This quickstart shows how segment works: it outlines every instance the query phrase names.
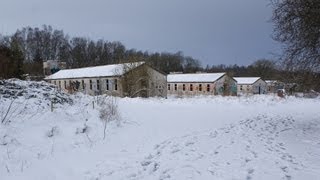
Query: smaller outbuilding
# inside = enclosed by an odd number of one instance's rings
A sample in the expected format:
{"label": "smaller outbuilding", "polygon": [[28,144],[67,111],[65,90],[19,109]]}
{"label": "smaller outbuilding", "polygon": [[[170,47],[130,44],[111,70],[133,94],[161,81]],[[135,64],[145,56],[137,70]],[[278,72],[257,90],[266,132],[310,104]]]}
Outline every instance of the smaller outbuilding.
{"label": "smaller outbuilding", "polygon": [[190,96],[205,95],[216,95],[233,96],[237,96],[237,89],[236,80],[229,76],[225,73],[192,73],[188,74],[169,74],[167,77],[167,89],[168,95],[174,95],[180,97]]}
{"label": "smaller outbuilding", "polygon": [[286,88],[284,87],[284,83],[281,82],[277,80],[267,80],[265,81],[267,84],[267,91],[268,93],[272,93],[273,94],[278,93],[278,90]]}
{"label": "smaller outbuilding", "polygon": [[266,94],[267,92],[267,83],[259,77],[234,77],[234,78],[237,82],[237,87],[238,95],[256,94]]}

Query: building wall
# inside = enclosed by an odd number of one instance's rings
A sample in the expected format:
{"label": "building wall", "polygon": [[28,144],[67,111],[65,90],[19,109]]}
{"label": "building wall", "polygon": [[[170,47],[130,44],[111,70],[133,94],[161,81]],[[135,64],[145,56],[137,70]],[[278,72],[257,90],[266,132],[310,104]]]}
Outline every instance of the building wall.
{"label": "building wall", "polygon": [[232,78],[227,75],[224,75],[224,76],[216,81],[214,85],[215,85],[215,95],[233,96],[236,96],[237,94],[237,82]]}
{"label": "building wall", "polygon": [[167,77],[166,75],[155,70],[147,66],[148,70],[148,75],[150,76],[149,83],[149,87],[150,87],[148,92],[148,96],[150,97],[157,96],[163,97],[167,97],[167,87],[166,89],[167,81]]}
{"label": "building wall", "polygon": [[273,82],[267,82],[267,92],[270,93],[277,93],[279,89],[284,89],[284,84],[280,82],[276,81],[271,81]]}
{"label": "building wall", "polygon": [[[204,82],[206,83],[200,82],[202,83],[196,82],[187,82],[183,83],[179,82],[180,83],[171,82],[167,84],[167,87],[168,95],[172,95],[180,97],[187,96],[209,95],[237,95],[236,83],[237,82],[228,76],[226,75],[214,82]],[[226,90],[223,88],[227,88]],[[174,87],[176,86],[177,88]]]}
{"label": "building wall", "polygon": [[237,87],[238,95],[253,94],[252,88],[252,84],[238,84]]}
{"label": "building wall", "polygon": [[[69,79],[51,80],[50,83],[57,85],[58,89],[64,90],[65,91],[71,93],[78,91],[82,92],[86,94],[92,95],[107,94],[119,96],[122,96],[122,89],[120,81],[120,78],[116,77],[105,77],[101,78],[93,78],[73,79]],[[107,84],[108,81],[108,86]]]}
{"label": "building wall", "polygon": [[266,94],[267,92],[267,86],[266,82],[261,79],[260,79],[254,83],[252,87],[253,93],[254,94]]}
{"label": "building wall", "polygon": [[[181,97],[184,96],[188,96],[207,95],[214,95],[214,84],[213,82],[203,83],[177,83],[171,82],[173,83],[167,83],[167,89],[168,95],[173,95]],[[191,87],[192,84],[192,89]]]}
{"label": "building wall", "polygon": [[135,68],[123,74],[121,81],[123,89],[123,94],[124,96],[133,97],[155,97],[153,96],[167,97],[167,92],[165,88],[167,83],[166,79],[166,75],[161,73],[156,70],[145,64]]}
{"label": "building wall", "polygon": [[[71,93],[79,91],[91,95],[96,95],[105,94],[123,97],[127,95],[126,94],[122,84],[123,77],[102,77],[98,78],[67,79],[53,80],[48,81],[53,84],[57,85],[58,89],[64,90],[65,91]],[[143,66],[147,68],[148,75],[147,88],[146,94],[137,94],[136,96],[150,97],[154,96],[167,97],[166,83],[167,83],[166,79],[166,75],[163,74],[147,66]],[[140,82],[133,85],[138,89],[142,87]],[[132,70],[132,71],[139,71],[141,69],[137,68]],[[138,73],[136,74],[133,72],[133,75],[142,75]],[[139,79],[141,77],[135,77],[135,79]],[[108,86],[107,84],[108,81]]]}
{"label": "building wall", "polygon": [[237,88],[238,90],[238,94],[240,95],[257,94],[266,94],[267,92],[267,86],[266,82],[261,79],[259,79],[259,80],[252,84],[238,84]]}

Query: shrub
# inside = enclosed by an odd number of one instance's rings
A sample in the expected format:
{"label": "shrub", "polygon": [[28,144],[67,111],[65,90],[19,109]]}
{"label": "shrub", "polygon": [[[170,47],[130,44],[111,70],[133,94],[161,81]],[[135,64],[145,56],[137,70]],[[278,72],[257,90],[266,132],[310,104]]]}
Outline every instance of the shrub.
{"label": "shrub", "polygon": [[104,124],[103,139],[105,139],[106,135],[106,130],[107,124],[113,121],[116,121],[117,125],[120,126],[121,120],[120,114],[119,111],[117,98],[112,96],[101,96],[99,99],[99,103],[100,107],[99,114],[101,120],[102,120]]}

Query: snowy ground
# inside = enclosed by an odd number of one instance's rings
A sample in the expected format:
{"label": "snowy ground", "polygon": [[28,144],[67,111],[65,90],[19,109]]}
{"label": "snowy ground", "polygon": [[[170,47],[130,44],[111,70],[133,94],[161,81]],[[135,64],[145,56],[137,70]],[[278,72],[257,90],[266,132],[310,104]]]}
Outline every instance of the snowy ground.
{"label": "snowy ground", "polygon": [[[8,180],[27,179],[34,180],[70,180],[139,179],[157,180],[214,179],[304,179],[315,180],[320,178],[320,99],[306,99],[290,97],[284,100],[273,96],[229,97],[202,97],[182,99],[169,98],[165,99],[134,99],[124,98],[118,100],[122,121],[119,127],[114,121],[107,126],[107,138],[103,141],[103,125],[99,117],[97,104],[93,110],[92,103],[95,98],[82,95],[71,96],[73,103],[55,104],[54,112],[50,112],[50,102],[40,97],[26,100],[25,96],[21,96],[12,103],[12,110],[7,118],[11,121],[0,125],[0,180]],[[7,98],[0,98],[0,117],[2,117],[11,100]],[[79,129],[83,128],[85,123],[89,128],[86,133],[80,133]]]}

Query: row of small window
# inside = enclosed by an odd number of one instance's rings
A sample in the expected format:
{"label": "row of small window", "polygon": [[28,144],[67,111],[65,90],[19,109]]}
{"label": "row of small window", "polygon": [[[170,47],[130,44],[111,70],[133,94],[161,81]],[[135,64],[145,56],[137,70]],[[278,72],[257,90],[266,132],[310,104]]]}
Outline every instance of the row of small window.
{"label": "row of small window", "polygon": [[[243,88],[243,85],[240,85],[240,89],[242,92]],[[249,90],[249,85],[247,85],[247,90]]]}
{"label": "row of small window", "polygon": [[[202,91],[203,89],[202,84],[199,84],[198,87],[198,91]],[[193,84],[190,84],[189,86],[189,90],[192,91],[194,90]],[[210,92],[210,84],[207,84],[206,89],[207,92]],[[178,89],[178,84],[174,84],[174,90],[177,91]],[[182,90],[185,91],[186,89],[186,85],[184,84],[182,84]],[[170,92],[171,88],[171,84],[168,84],[168,89]]]}
{"label": "row of small window", "polygon": [[[117,79],[111,80],[107,79],[105,80],[106,90],[112,90],[112,84],[114,89],[113,90],[117,91],[118,89],[118,83]],[[64,81],[64,89],[71,88],[79,89],[80,83],[79,81],[73,81],[69,80],[69,86],[67,86],[67,81]],[[96,90],[100,90],[101,84],[100,85],[100,80],[96,80]],[[93,90],[93,80],[89,80],[89,86],[90,90]],[[84,80],[81,80],[81,85],[82,89],[85,89],[85,84]],[[58,87],[61,88],[61,81],[58,81]],[[57,81],[53,81],[54,84],[57,85],[56,82]]]}

